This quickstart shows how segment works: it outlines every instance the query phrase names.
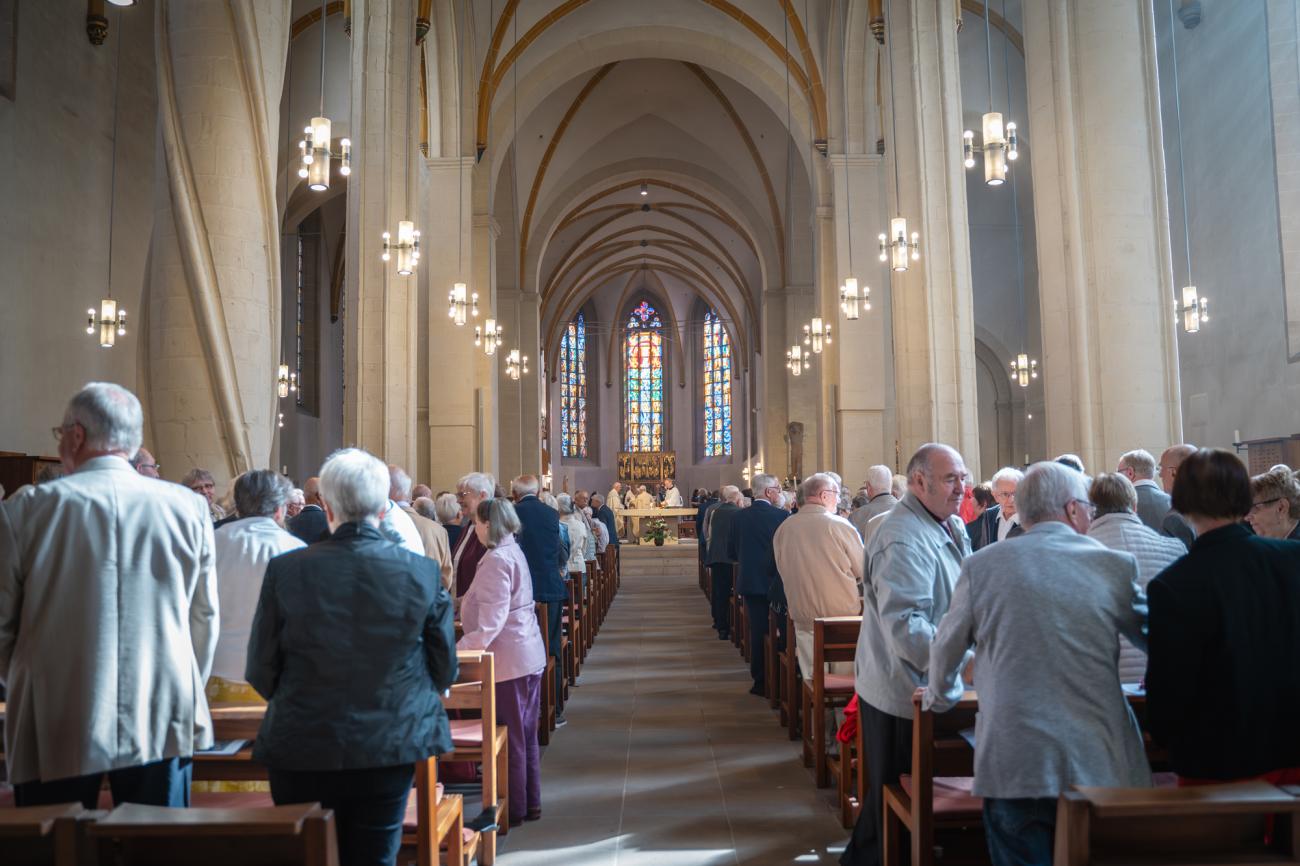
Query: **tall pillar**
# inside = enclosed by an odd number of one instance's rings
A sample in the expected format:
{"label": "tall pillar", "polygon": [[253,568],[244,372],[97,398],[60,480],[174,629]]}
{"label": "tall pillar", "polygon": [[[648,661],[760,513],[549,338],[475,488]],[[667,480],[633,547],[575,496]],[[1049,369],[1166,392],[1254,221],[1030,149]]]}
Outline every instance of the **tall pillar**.
{"label": "tall pillar", "polygon": [[[510,348],[519,346],[520,332],[516,329],[505,334],[503,350],[490,357],[479,351],[475,354],[475,379],[478,384],[477,446],[483,470],[502,480],[499,436],[500,392],[506,354]],[[487,179],[491,160],[484,160],[475,167],[480,174],[475,180],[475,207],[472,223],[473,230],[471,247],[472,277],[470,291],[478,291],[481,310],[498,310],[495,264],[501,227],[486,206],[490,184]],[[530,362],[530,376],[535,374]]]}
{"label": "tall pillar", "polygon": [[1078,4],[1063,0],[1045,0],[1025,5],[1025,37],[1030,131],[1035,147],[1032,161],[1042,324],[1048,453],[1077,452],[1089,467],[1109,468],[1124,451],[1142,446],[1155,452],[1182,438],[1172,312],[1173,287],[1155,58],[1154,22],[1150,5],[1114,0]]}
{"label": "tall pillar", "polygon": [[245,470],[268,466],[275,427],[275,376],[279,355],[279,231],[274,179],[281,85],[288,45],[289,3],[285,0],[263,0],[229,5],[189,0],[156,3],[159,126],[164,155],[153,236],[149,294],[147,368],[153,447],[161,461],[174,467],[202,466],[213,472],[219,482]]}
{"label": "tall pillar", "polygon": [[418,275],[429,257],[423,251],[415,275],[403,276],[396,271],[396,255],[388,262],[381,261],[384,231],[396,238],[400,219],[418,221],[416,126],[412,123],[408,132],[408,109],[418,104],[411,90],[417,80],[407,43],[414,39],[415,6],[412,0],[369,0],[354,7],[352,22],[352,128],[359,146],[354,146],[354,166],[348,188],[346,376],[345,441],[366,449],[387,461],[416,467]]}
{"label": "tall pillar", "polygon": [[[889,0],[886,39],[892,42],[893,99],[887,100],[886,134],[887,149],[885,183],[889,196],[888,217],[903,215],[908,221],[908,232],[919,232],[921,258],[905,272],[894,273],[891,285],[898,437],[897,450],[904,460],[925,441],[941,441],[959,449],[972,473],[979,474],[977,399],[971,274],[965,182],[960,146],[963,129],[956,25],[952,3]],[[896,196],[891,169],[897,159],[900,179]],[[888,232],[888,223],[882,220],[875,233]]]}

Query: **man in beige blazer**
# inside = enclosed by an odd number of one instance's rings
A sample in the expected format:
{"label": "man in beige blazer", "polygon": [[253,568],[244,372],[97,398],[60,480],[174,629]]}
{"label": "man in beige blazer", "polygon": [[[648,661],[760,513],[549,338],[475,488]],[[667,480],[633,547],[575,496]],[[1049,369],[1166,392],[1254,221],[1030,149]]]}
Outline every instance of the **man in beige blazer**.
{"label": "man in beige blazer", "polygon": [[389,498],[396,503],[399,509],[410,517],[421,539],[425,555],[438,563],[441,572],[440,579],[445,589],[450,588],[454,581],[453,567],[449,541],[447,532],[437,521],[431,520],[415,510],[411,501],[412,481],[408,473],[398,466],[389,464],[390,482]]}
{"label": "man in beige blazer", "polygon": [[167,806],[188,806],[193,751],[212,745],[211,724],[204,693],[219,634],[213,536],[207,501],[184,487],[138,474],[128,462],[141,444],[142,410],[134,394],[112,383],[91,383],[73,397],[55,434],[66,476],[3,502],[0,520],[0,675],[8,694],[4,742],[9,776],[19,806],[79,801],[94,809],[104,773],[108,774],[114,801]]}

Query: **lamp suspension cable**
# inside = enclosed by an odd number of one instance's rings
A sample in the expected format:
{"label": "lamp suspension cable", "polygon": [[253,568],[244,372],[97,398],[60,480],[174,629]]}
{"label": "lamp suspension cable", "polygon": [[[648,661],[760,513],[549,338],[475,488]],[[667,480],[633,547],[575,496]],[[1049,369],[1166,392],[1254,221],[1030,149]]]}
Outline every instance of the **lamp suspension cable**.
{"label": "lamp suspension cable", "polygon": [[1178,166],[1184,230],[1184,244],[1186,275],[1186,283],[1181,290],[1181,297],[1175,296],[1176,311],[1181,312],[1183,329],[1188,333],[1198,333],[1201,324],[1208,321],[1208,299],[1198,293],[1193,276],[1191,259],[1189,215],[1185,177],[1185,154],[1181,115],[1180,87],[1178,69],[1175,18],[1172,0],[1169,1],[1170,51],[1173,77],[1175,115],[1179,154]]}
{"label": "lamp suspension cable", "polygon": [[889,150],[892,159],[895,179],[895,216],[889,220],[888,233],[879,233],[879,244],[880,262],[888,261],[892,270],[896,272],[906,272],[909,258],[913,261],[919,260],[919,232],[907,232],[906,218],[902,214],[901,187],[899,160],[900,151],[897,132],[897,106],[895,80],[895,71],[892,59],[892,45],[896,35],[892,30],[885,37],[890,86],[890,119],[892,139]]}
{"label": "lamp suspension cable", "polygon": [[858,320],[862,309],[871,310],[870,287],[865,285],[860,287],[857,279],[854,275],[851,206],[851,196],[849,180],[849,142],[848,85],[849,78],[848,49],[848,28],[850,17],[850,4],[846,2],[841,32],[842,74],[841,84],[843,117],[842,140],[846,222],[848,273],[840,289],[841,310],[847,320]]}
{"label": "lamp suspension cable", "polygon": [[[988,111],[991,115],[993,111],[993,84],[991,50],[990,13],[989,0],[984,1],[984,23],[986,47],[986,69],[987,77]],[[1010,108],[1008,102],[1008,114]]]}
{"label": "lamp suspension cable", "polygon": [[[1011,193],[1013,209],[1013,226],[1016,254],[1019,321],[1020,351],[1010,365],[1013,378],[1022,387],[1027,388],[1031,380],[1038,377],[1037,369],[1038,361],[1028,356],[1027,319],[1024,279],[1024,264],[1022,242],[1022,229],[1019,217],[1016,173],[1011,173]],[[1012,104],[1008,49],[1008,40],[1003,40],[1004,75],[1006,90],[1006,101],[1008,113],[1010,113]],[[1001,14],[1005,20],[1005,0],[1002,0]],[[986,38],[987,36],[988,10],[986,6]],[[990,86],[992,80],[990,71]]]}
{"label": "lamp suspension cable", "polygon": [[114,29],[117,35],[117,45],[114,62],[112,142],[110,153],[110,208],[107,237],[107,284],[105,296],[99,301],[99,309],[88,308],[87,333],[92,335],[98,332],[101,348],[113,348],[117,337],[126,335],[126,311],[118,308],[112,294],[114,229],[118,130],[119,126],[119,99],[122,43],[124,39],[120,8],[117,14],[117,25]]}
{"label": "lamp suspension cable", "polygon": [[327,0],[322,0],[320,21],[321,35],[320,64],[320,87],[318,116],[324,117],[324,104],[326,73],[326,33],[327,11]]}

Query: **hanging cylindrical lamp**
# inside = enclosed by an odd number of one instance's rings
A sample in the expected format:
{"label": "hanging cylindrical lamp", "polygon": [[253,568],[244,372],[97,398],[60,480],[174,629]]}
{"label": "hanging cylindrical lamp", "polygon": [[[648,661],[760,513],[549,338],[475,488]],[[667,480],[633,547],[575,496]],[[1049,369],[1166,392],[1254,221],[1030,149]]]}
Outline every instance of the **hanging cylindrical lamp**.
{"label": "hanging cylindrical lamp", "polygon": [[101,300],[98,313],[93,307],[88,309],[88,319],[87,334],[95,334],[98,330],[100,346],[104,348],[110,348],[114,346],[116,337],[126,335],[125,327],[127,315],[125,310],[118,308],[116,301],[110,297]]}
{"label": "hanging cylindrical lamp", "polygon": [[326,12],[325,3],[322,2],[320,22],[321,34],[320,93],[319,114],[311,119],[310,124],[304,128],[304,137],[299,143],[300,158],[299,177],[307,180],[309,188],[314,191],[325,191],[330,185],[332,163],[334,159],[339,159],[339,173],[343,176],[350,175],[351,143],[346,137],[339,142],[340,150],[338,154],[332,153],[332,122],[324,113],[325,76]]}
{"label": "hanging cylindrical lamp", "polygon": [[507,356],[506,371],[508,376],[514,381],[518,381],[522,374],[528,374],[528,360],[527,356],[522,356],[519,349],[515,348],[510,350]]}
{"label": "hanging cylindrical lamp", "polygon": [[394,243],[388,230],[382,233],[383,244],[381,258],[385,262],[390,261],[394,252],[396,253],[397,269],[400,275],[410,275],[418,265],[420,254],[420,233],[409,220],[401,220],[398,224],[398,237]]}
{"label": "hanging cylindrical lamp", "polygon": [[787,368],[793,376],[797,377],[801,375],[810,363],[811,359],[810,355],[804,351],[803,346],[799,344],[794,344],[786,351],[787,363]]}
{"label": "hanging cylindrical lamp", "polygon": [[475,346],[483,348],[486,355],[490,356],[494,355],[503,335],[503,328],[492,318],[488,318],[482,328],[475,326]]}
{"label": "hanging cylindrical lamp", "polygon": [[856,320],[860,318],[860,313],[863,309],[868,312],[872,309],[870,299],[870,287],[864,285],[860,287],[856,278],[848,277],[840,288],[841,309],[847,320]]}
{"label": "hanging cylindrical lamp", "polygon": [[1010,363],[1010,367],[1012,376],[1022,388],[1027,388],[1031,379],[1038,379],[1037,367],[1038,363],[1036,359],[1030,359],[1027,354],[1022,352],[1017,355],[1015,360]]}
{"label": "hanging cylindrical lamp", "polygon": [[814,354],[822,354],[825,345],[832,343],[831,334],[832,328],[820,317],[814,317],[809,324],[803,325],[804,335],[804,345],[809,347]]}
{"label": "hanging cylindrical lamp", "polygon": [[1202,323],[1208,322],[1208,299],[1199,295],[1196,286],[1184,286],[1181,291],[1181,302],[1178,306],[1181,313],[1182,325],[1185,332],[1190,334],[1199,332]]}
{"label": "hanging cylindrical lamp", "polygon": [[126,335],[126,311],[118,307],[117,301],[112,297],[112,277],[115,201],[116,155],[118,111],[118,96],[120,80],[122,35],[120,26],[118,30],[114,78],[113,120],[113,134],[111,150],[110,207],[108,225],[108,259],[106,296],[100,300],[98,312],[93,307],[88,309],[87,334],[94,335],[97,331],[101,348],[113,348],[117,337]]}
{"label": "hanging cylindrical lamp", "polygon": [[288,364],[282,363],[278,365],[277,382],[277,393],[279,398],[287,398],[289,394],[297,391],[297,372],[290,372]]}
{"label": "hanging cylindrical lamp", "polygon": [[457,326],[464,326],[470,317],[478,318],[478,292],[470,293],[465,282],[456,282],[449,294],[449,316]]}
{"label": "hanging cylindrical lamp", "polygon": [[1017,126],[1014,122],[1005,122],[1002,113],[993,110],[993,86],[991,52],[990,18],[991,14],[987,0],[985,0],[984,9],[988,98],[988,110],[982,117],[982,142],[976,145],[973,130],[964,130],[962,143],[963,163],[967,169],[975,167],[975,152],[983,153],[986,184],[992,186],[1005,184],[1009,162],[1017,160],[1018,154]]}
{"label": "hanging cylindrical lamp", "polygon": [[909,258],[914,261],[919,259],[919,233],[913,232],[908,240],[906,219],[902,216],[891,219],[890,228],[890,235],[879,234],[880,261],[890,261],[892,270],[900,272],[908,270]]}

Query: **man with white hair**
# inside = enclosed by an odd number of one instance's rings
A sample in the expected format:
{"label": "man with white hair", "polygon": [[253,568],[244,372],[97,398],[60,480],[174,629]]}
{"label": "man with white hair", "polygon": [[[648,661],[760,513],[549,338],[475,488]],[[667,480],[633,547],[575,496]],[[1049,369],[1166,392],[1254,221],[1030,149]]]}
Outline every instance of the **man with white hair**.
{"label": "man with white hair", "polygon": [[892,493],[892,473],[888,466],[877,464],[868,469],[864,486],[868,499],[867,503],[852,512],[850,521],[858,531],[865,545],[870,537],[868,525],[871,519],[892,509],[899,501]]}
{"label": "man with white hair", "polygon": [[939,623],[948,608],[962,560],[970,554],[968,538],[959,514],[967,471],[960,453],[945,444],[929,443],[921,446],[909,460],[906,473],[909,489],[900,502],[883,517],[866,552],[863,621],[855,657],[855,685],[864,740],[868,781],[866,801],[841,861],[844,866],[877,865],[882,857],[880,823],[883,812],[883,786],[911,770],[912,692],[926,682],[931,642]]}
{"label": "man with white hair", "polygon": [[416,511],[411,503],[412,487],[412,480],[402,467],[390,463],[388,467],[390,478],[389,498],[396,504],[397,508],[409,517],[421,540],[424,554],[439,563],[440,577],[445,587],[450,588],[453,582],[452,560],[446,530],[434,520],[430,519]]}
{"label": "man with white hair", "polygon": [[1157,468],[1157,461],[1150,453],[1142,449],[1137,449],[1123,454],[1119,459],[1117,471],[1131,482],[1137,495],[1137,506],[1136,513],[1141,522],[1159,533],[1166,517],[1172,509],[1170,495],[1163,491],[1154,480]]}
{"label": "man with white hair", "polygon": [[624,525],[621,513],[625,507],[623,500],[622,483],[616,480],[612,484],[605,499],[605,505],[614,514],[614,522],[613,537],[616,544],[618,536],[623,532]]}
{"label": "man with white hair", "polygon": [[863,548],[860,536],[849,521],[836,514],[840,491],[839,485],[830,473],[815,473],[804,480],[800,487],[802,502],[798,512],[782,522],[773,537],[774,559],[783,584],[790,616],[794,623],[796,655],[804,678],[811,675],[813,655],[813,623],[816,618],[861,614],[860,588],[863,578]]}
{"label": "man with white hair", "polygon": [[774,555],[774,534],[790,514],[779,507],[782,493],[778,479],[770,474],[756,474],[752,480],[753,504],[736,515],[732,522],[732,544],[738,559],[737,591],[744,599],[750,633],[755,637],[755,650],[751,653],[750,670],[753,683],[750,694],[764,695],[766,691],[765,653],[761,652],[762,636],[768,633],[771,588],[782,583]]}
{"label": "man with white hair", "polygon": [[[302,510],[306,504],[304,491],[299,488],[291,488],[289,499],[286,505],[285,518],[287,520],[297,516]],[[235,497],[238,498],[238,492]]]}
{"label": "man with white hair", "polygon": [[926,709],[945,711],[962,697],[961,672],[973,648],[978,656],[980,729],[975,747],[974,795],[982,797],[986,836],[992,863],[1051,863],[1059,793],[1075,785],[1114,788],[1149,787],[1152,781],[1140,730],[1123,692],[1117,665],[1120,634],[1142,647],[1145,643],[1146,599],[1137,585],[1138,567],[1132,554],[1110,550],[1086,536],[1093,514],[1085,475],[1063,464],[1045,461],[1031,466],[1017,492],[1026,534],[1014,544],[996,544],[964,561],[951,605],[934,638],[924,702]]}
{"label": "man with white hair", "polygon": [[192,753],[213,743],[203,685],[210,672],[218,636],[218,595],[208,501],[183,487],[140,475],[128,462],[141,445],[143,420],[140,403],[130,391],[111,383],[89,383],[73,397],[54,433],[66,477],[34,488],[0,505],[0,678],[8,692],[4,752],[17,806],[78,802],[95,809],[104,773],[108,774],[114,801],[181,807],[189,805]]}
{"label": "man with white hair", "polygon": [[739,488],[734,485],[726,485],[720,489],[720,501],[706,513],[704,543],[706,547],[704,564],[710,569],[711,590],[710,597],[713,626],[721,640],[730,639],[729,615],[732,590],[732,575],[735,562],[734,553],[730,546],[730,520],[740,510],[741,494]]}
{"label": "man with white hair", "polygon": [[987,509],[975,523],[975,532],[969,537],[972,552],[994,543],[1019,536],[1024,532],[1016,504],[1016,491],[1024,473],[1013,467],[1003,467],[994,474],[990,484],[996,505]]}
{"label": "man with white hair", "polygon": [[[548,614],[545,637],[548,653],[557,659],[555,671],[557,694],[562,693],[563,673],[561,664],[562,610],[570,595],[564,573],[569,557],[562,548],[559,512],[539,499],[540,481],[536,475],[526,474],[514,478],[511,483],[511,492],[515,499],[515,510],[522,525],[518,540],[528,564],[535,601],[547,603]],[[568,553],[578,554],[578,544],[573,542]],[[585,563],[585,540],[580,560]],[[563,721],[557,717],[557,726]],[[583,519],[584,526],[590,525]]]}

